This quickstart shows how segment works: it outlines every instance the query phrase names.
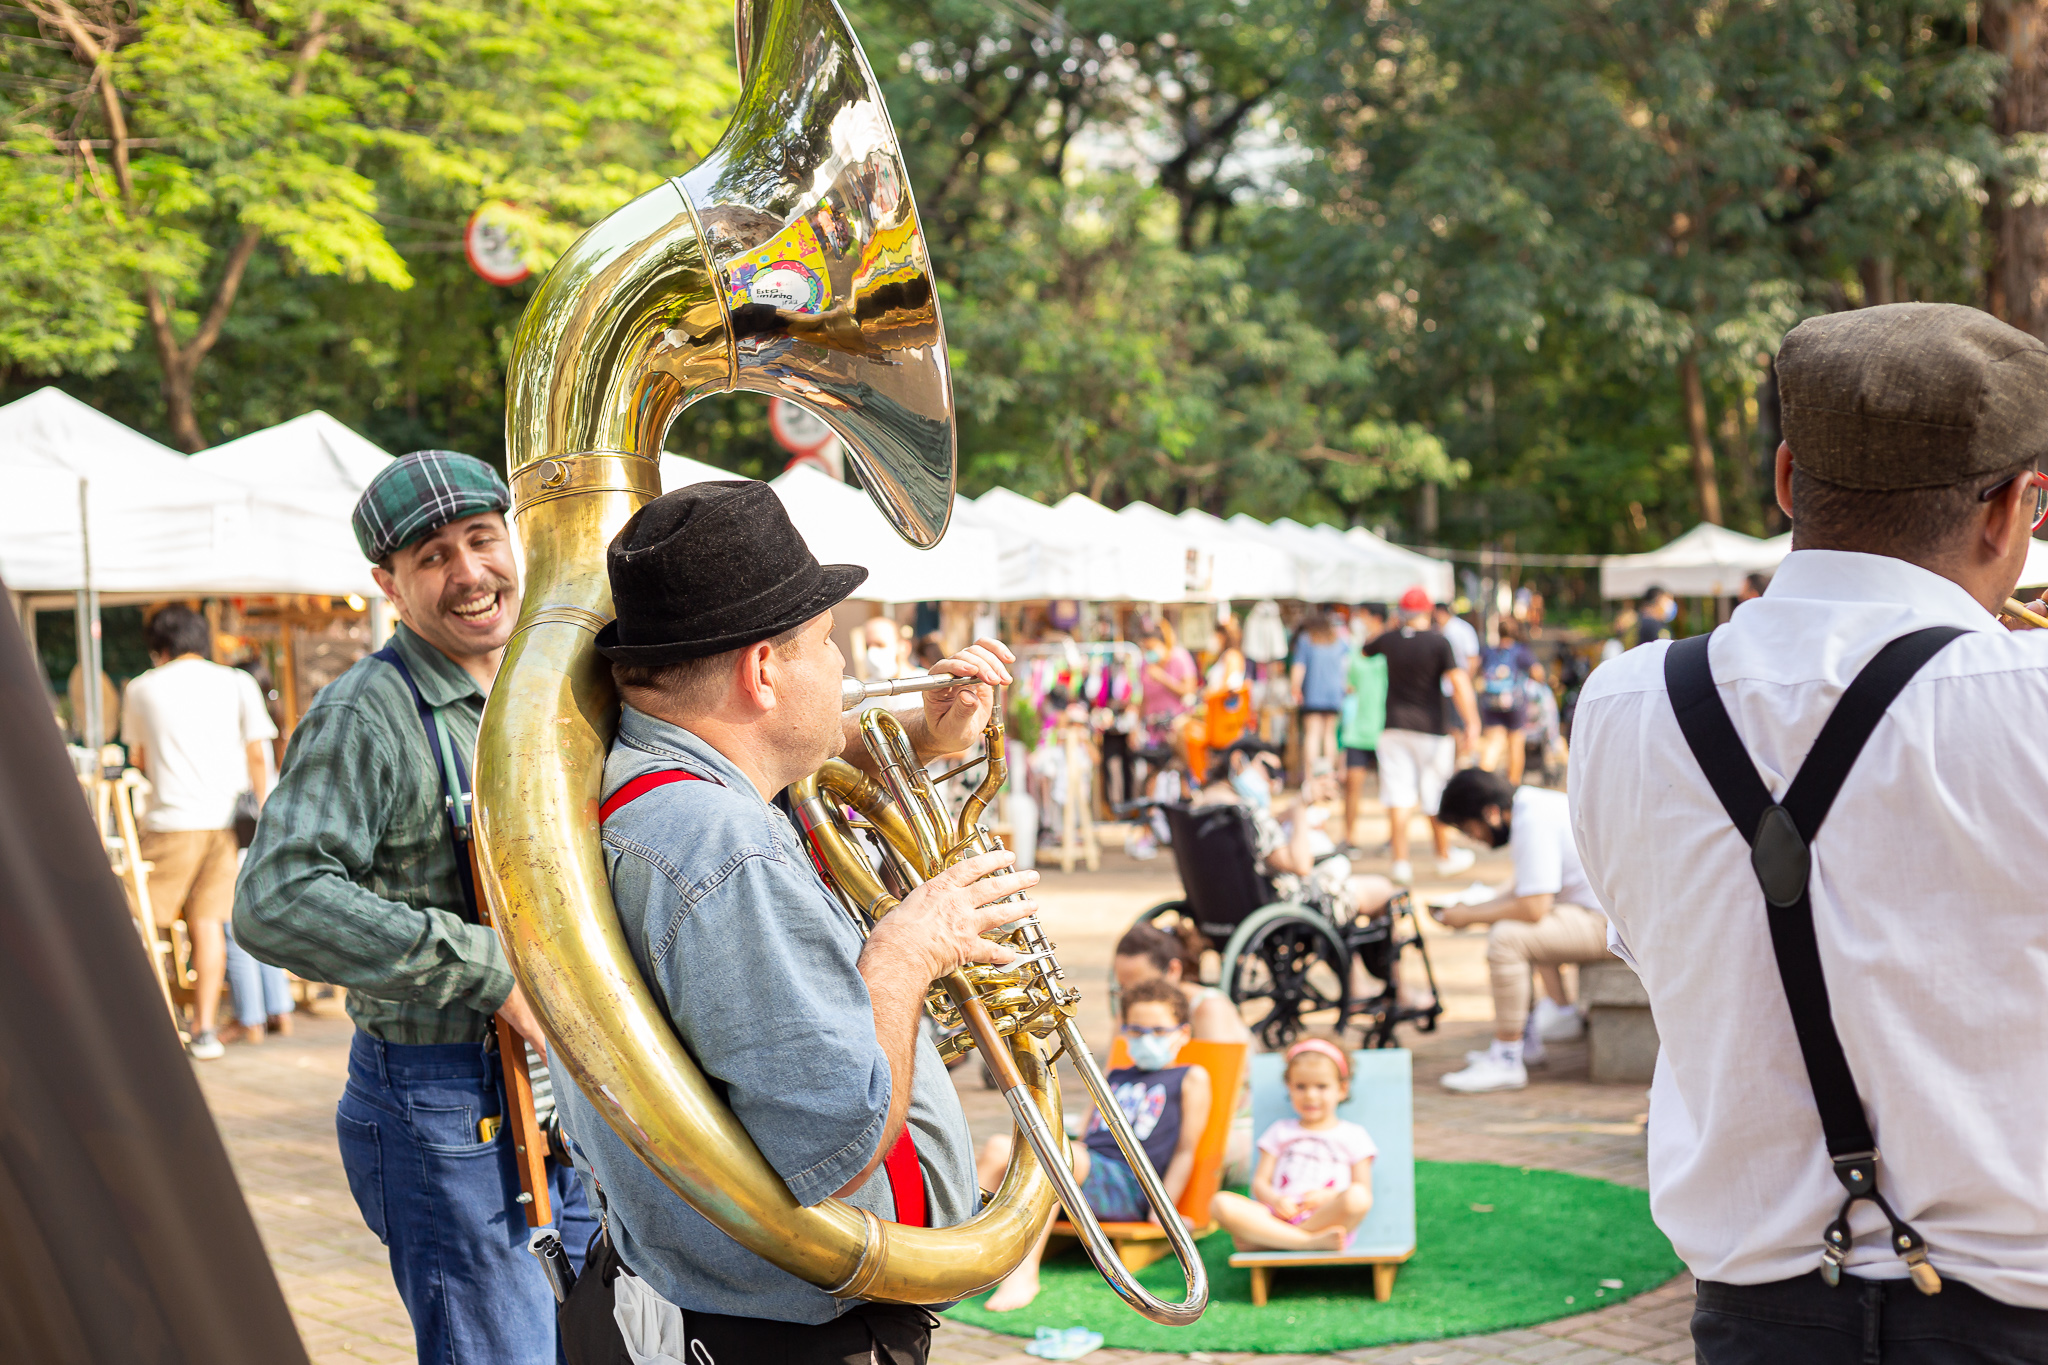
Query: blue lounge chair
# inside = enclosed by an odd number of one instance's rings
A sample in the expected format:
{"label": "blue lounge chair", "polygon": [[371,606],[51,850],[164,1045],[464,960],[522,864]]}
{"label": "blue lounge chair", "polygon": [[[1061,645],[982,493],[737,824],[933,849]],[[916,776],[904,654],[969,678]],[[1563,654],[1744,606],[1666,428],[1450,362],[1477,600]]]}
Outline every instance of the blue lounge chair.
{"label": "blue lounge chair", "polygon": [[[1239,1251],[1230,1256],[1230,1265],[1250,1269],[1252,1303],[1265,1306],[1272,1274],[1281,1269],[1320,1266],[1367,1265],[1373,1269],[1373,1298],[1382,1303],[1390,1300],[1398,1265],[1411,1257],[1416,1247],[1411,1054],[1400,1048],[1353,1051],[1350,1097],[1340,1109],[1340,1117],[1365,1127],[1379,1150],[1373,1166],[1373,1207],[1341,1251]],[[1283,1079],[1284,1057],[1269,1053],[1251,1057],[1254,1133],[1261,1137],[1274,1122],[1293,1115]]]}

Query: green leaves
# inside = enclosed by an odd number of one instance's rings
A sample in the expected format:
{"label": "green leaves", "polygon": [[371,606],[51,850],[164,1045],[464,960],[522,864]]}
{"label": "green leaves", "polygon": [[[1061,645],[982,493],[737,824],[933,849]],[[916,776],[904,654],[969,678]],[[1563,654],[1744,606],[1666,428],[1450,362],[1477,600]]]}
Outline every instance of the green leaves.
{"label": "green leaves", "polygon": [[[222,0],[34,1],[37,23],[0,17],[10,43],[0,44],[16,79],[0,85],[0,129],[9,152],[0,180],[16,229],[0,247],[0,360],[40,372],[105,373],[148,327],[171,406],[164,421],[188,446],[204,441],[192,412],[194,375],[220,336],[254,252],[294,277],[330,277],[384,291],[411,289],[420,270],[406,252],[456,250],[463,220],[489,200],[540,271],[583,227],[709,149],[734,91],[727,9],[711,0],[563,0],[540,11],[504,0],[277,2],[230,6]],[[390,223],[433,223],[438,235],[390,234]]]}

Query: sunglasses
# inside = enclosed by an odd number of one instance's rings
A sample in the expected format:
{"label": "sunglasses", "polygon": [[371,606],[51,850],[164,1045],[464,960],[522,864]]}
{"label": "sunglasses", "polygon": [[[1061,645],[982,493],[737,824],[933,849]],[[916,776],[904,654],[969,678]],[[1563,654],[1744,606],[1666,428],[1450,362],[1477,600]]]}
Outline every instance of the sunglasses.
{"label": "sunglasses", "polygon": [[2027,480],[2034,497],[2034,508],[2032,518],[2032,528],[2038,530],[2048,519],[2048,475],[2036,470],[1998,483],[1980,493],[1979,502],[1988,502],[2000,495],[2018,479]]}

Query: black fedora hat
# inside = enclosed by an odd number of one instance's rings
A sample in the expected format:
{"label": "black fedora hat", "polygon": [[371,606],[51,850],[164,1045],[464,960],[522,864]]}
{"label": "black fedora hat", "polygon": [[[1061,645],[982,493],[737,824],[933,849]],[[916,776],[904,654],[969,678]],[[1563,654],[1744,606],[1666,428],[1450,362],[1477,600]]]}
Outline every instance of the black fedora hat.
{"label": "black fedora hat", "polygon": [[659,665],[705,657],[754,644],[807,622],[846,598],[867,576],[867,569],[852,565],[819,565],[777,496],[764,482],[739,480],[698,483],[663,495],[635,512],[609,544],[607,564],[617,617],[597,634],[596,649],[620,664]]}

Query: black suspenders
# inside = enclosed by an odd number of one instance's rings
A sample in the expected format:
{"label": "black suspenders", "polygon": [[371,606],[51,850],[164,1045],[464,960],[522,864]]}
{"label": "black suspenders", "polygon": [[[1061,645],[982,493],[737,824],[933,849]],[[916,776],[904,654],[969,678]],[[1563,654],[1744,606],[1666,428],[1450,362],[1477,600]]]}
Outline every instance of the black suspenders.
{"label": "black suspenders", "polygon": [[1765,895],[1772,946],[1835,1172],[1848,1195],[1824,1237],[1822,1274],[1829,1285],[1837,1284],[1851,1241],[1848,1212],[1859,1199],[1873,1201],[1891,1224],[1893,1250],[1907,1262],[1914,1283],[1924,1294],[1938,1293],[1942,1285],[1919,1234],[1895,1212],[1877,1189],[1878,1150],[1834,1025],[1813,922],[1809,890],[1812,842],[1857,758],[1890,704],[1922,666],[1963,630],[1933,626],[1896,639],[1883,647],[1844,692],[1780,804],[1772,801],[1727,713],[1710,673],[1707,635],[1675,643],[1667,652],[1664,672],[1670,699],[1689,748],[1736,827],[1752,848],[1751,864]]}

